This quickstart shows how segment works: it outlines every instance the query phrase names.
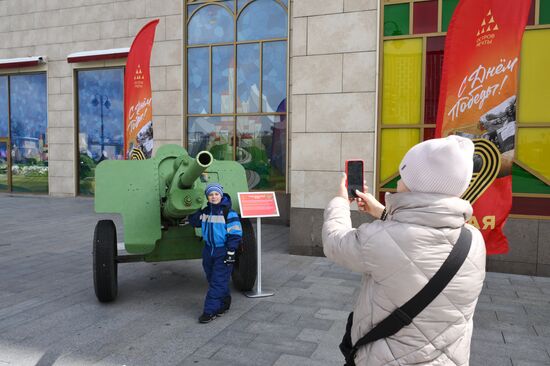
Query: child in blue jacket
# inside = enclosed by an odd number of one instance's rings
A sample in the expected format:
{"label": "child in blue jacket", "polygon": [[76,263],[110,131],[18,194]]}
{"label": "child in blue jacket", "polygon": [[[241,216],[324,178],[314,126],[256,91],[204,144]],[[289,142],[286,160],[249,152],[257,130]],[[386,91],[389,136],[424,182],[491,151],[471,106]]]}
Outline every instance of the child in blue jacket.
{"label": "child in blue jacket", "polygon": [[223,187],[217,183],[212,183],[207,185],[205,192],[208,202],[206,207],[196,212],[189,217],[190,224],[195,227],[201,227],[203,239],[205,243],[203,251],[203,266],[209,286],[205,300],[203,313],[199,318],[199,323],[208,323],[230,309],[231,300],[229,282],[235,260],[235,253],[241,241],[242,235],[242,228],[238,214],[231,209],[231,197],[223,192]]}

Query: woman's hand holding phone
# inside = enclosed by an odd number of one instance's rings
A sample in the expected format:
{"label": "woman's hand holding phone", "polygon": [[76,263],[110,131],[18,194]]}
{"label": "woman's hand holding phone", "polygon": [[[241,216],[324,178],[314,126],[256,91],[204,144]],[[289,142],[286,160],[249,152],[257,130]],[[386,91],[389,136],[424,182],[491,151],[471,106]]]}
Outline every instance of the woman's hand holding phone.
{"label": "woman's hand holding phone", "polygon": [[365,181],[364,183],[364,192],[360,192],[359,190],[356,190],[356,194],[359,198],[356,199],[359,210],[361,212],[367,213],[376,218],[380,218],[385,207],[385,206],[380,203],[373,195],[368,192],[368,188]]}

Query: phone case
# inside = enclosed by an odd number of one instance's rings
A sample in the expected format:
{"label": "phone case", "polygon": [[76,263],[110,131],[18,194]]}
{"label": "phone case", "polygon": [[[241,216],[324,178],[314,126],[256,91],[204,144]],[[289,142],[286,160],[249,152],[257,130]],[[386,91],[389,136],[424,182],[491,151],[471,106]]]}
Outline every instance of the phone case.
{"label": "phone case", "polygon": [[[348,163],[351,162],[361,162],[362,167],[361,172],[361,182],[365,181],[364,180],[364,161],[361,159],[350,159],[345,161],[346,184],[346,190],[347,188],[349,195],[350,193],[353,197],[357,197],[355,193],[353,192],[349,192],[348,177],[349,177],[348,170]],[[362,192],[365,190],[361,189]]]}

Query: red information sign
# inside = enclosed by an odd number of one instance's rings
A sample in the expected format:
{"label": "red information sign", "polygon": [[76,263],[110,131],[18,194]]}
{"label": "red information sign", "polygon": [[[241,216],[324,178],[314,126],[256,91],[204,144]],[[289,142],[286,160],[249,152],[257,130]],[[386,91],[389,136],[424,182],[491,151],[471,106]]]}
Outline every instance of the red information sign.
{"label": "red information sign", "polygon": [[241,213],[241,217],[245,218],[262,217],[279,217],[279,212],[276,199],[274,192],[239,192],[238,197]]}

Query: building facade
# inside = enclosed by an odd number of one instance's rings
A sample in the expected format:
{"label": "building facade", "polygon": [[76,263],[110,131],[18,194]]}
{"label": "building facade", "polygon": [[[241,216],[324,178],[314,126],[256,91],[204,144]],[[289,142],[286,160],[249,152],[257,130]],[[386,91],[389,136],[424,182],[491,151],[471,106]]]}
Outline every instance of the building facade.
{"label": "building facade", "polygon": [[[277,191],[283,222],[290,225],[290,252],[295,254],[322,255],[321,234],[323,208],[336,190],[346,159],[359,158],[365,160],[365,176],[370,189],[380,195],[395,190],[397,165],[406,150],[419,141],[433,137],[445,33],[457,0],[162,0],[81,0],[50,0],[44,1],[0,0],[0,191],[58,196],[94,195],[94,167],[104,159],[122,159],[124,66],[128,48],[139,29],[152,19],[159,19],[152,55],[151,68],[155,149],[168,142],[184,146],[192,155],[206,148],[218,159],[238,160],[245,167],[250,189]],[[489,258],[488,269],[518,273],[550,275],[550,162],[542,158],[550,153],[550,109],[546,108],[548,78],[543,65],[550,63],[550,55],[543,45],[550,40],[550,4],[544,0],[534,0],[523,43],[518,113],[518,135],[514,172],[514,209],[504,231],[510,240],[510,253]],[[354,223],[366,220],[353,212]]]}

